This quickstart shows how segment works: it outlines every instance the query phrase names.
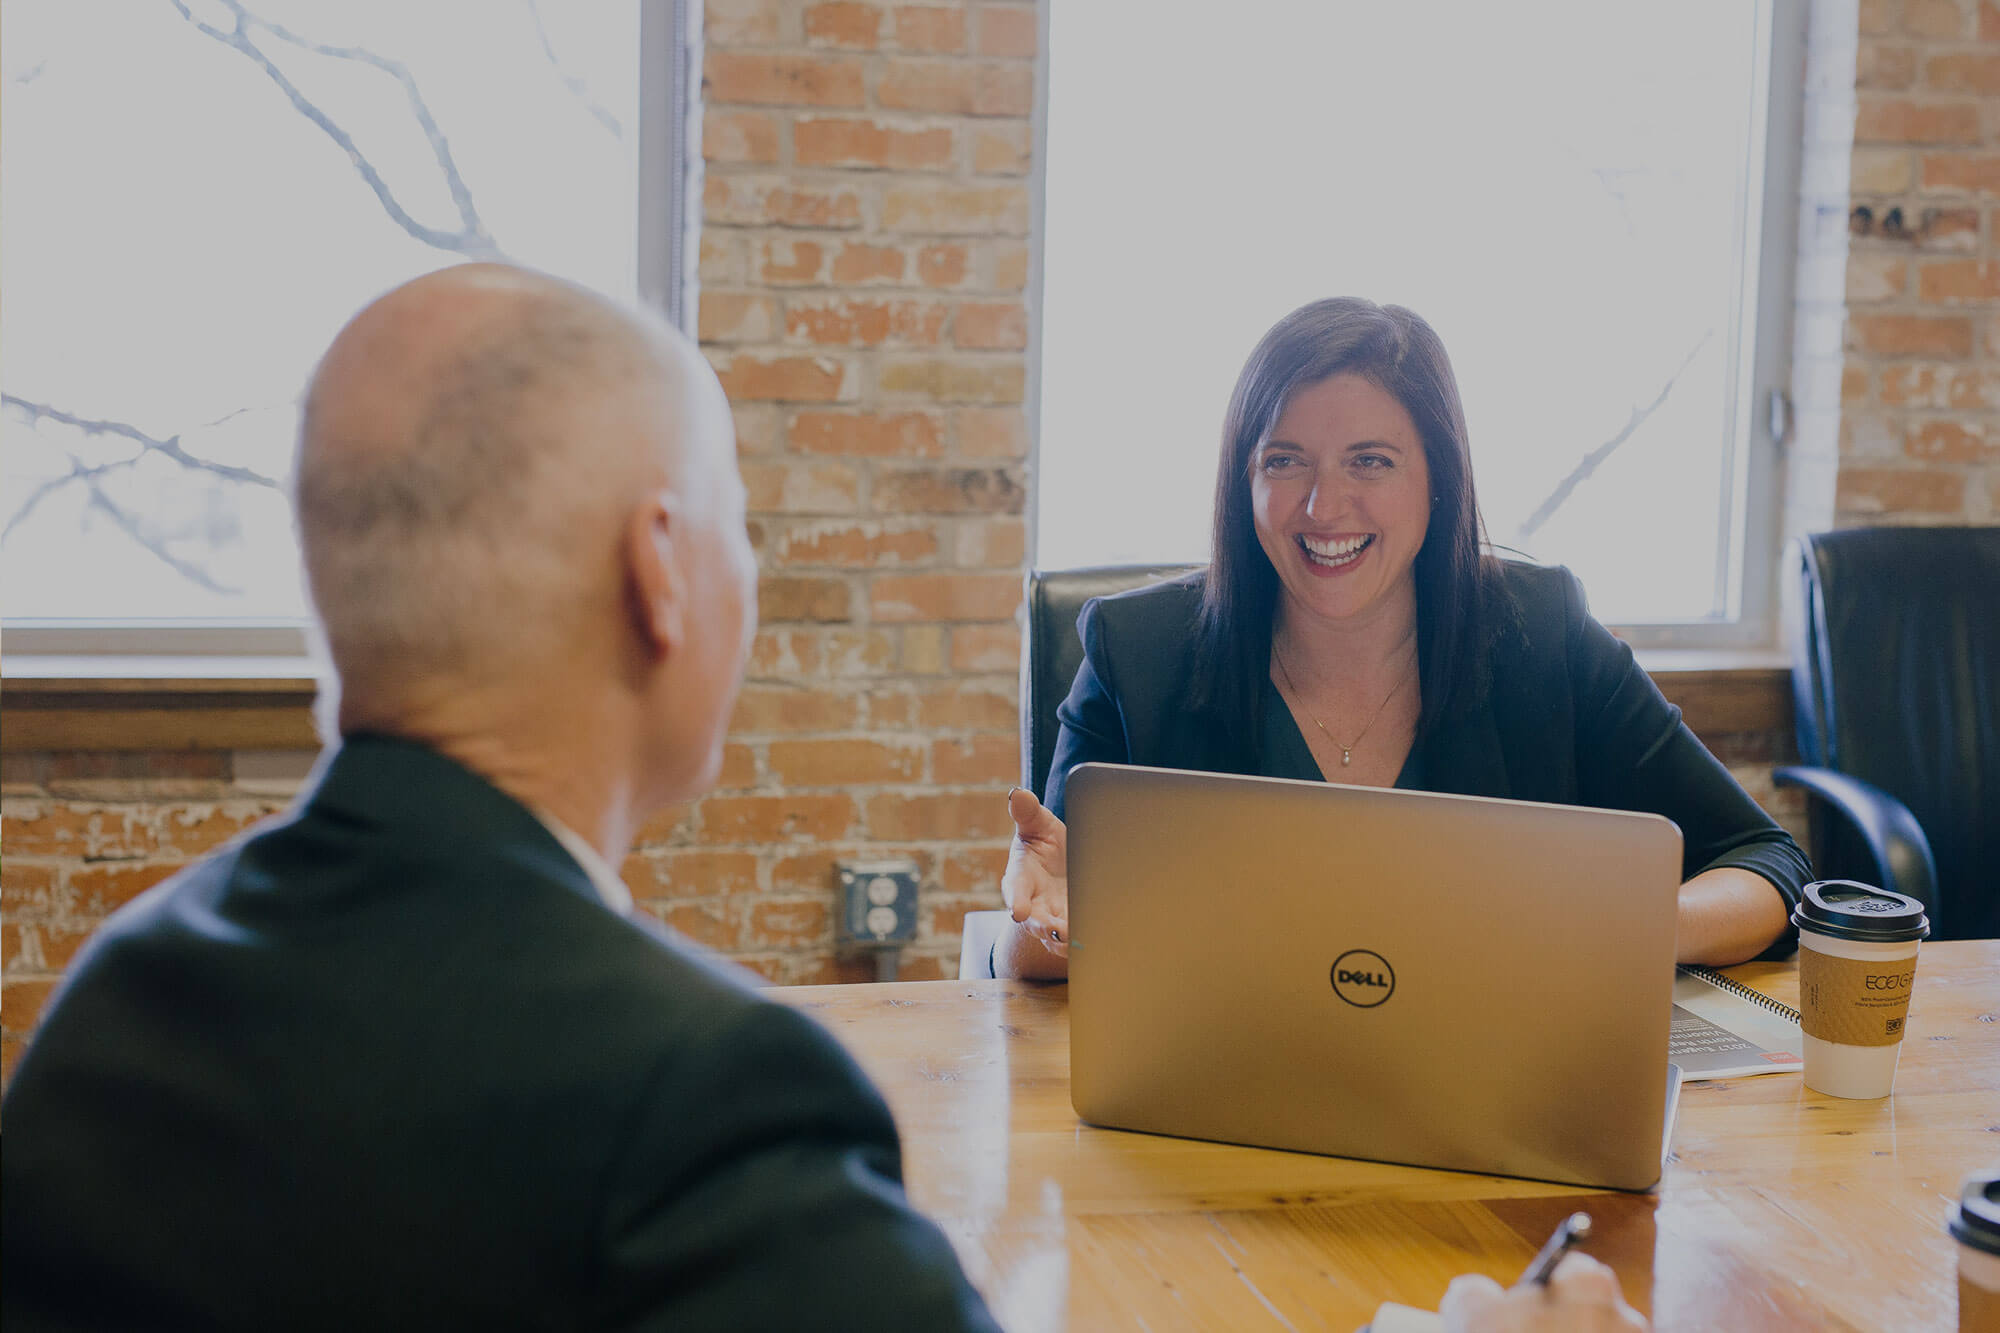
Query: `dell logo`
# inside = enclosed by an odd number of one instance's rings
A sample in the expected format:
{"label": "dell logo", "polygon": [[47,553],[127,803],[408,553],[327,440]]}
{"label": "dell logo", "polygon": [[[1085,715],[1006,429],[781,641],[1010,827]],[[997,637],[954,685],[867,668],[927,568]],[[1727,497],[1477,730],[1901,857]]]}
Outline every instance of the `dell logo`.
{"label": "dell logo", "polygon": [[1336,995],[1344,1001],[1357,1007],[1369,1008],[1379,1006],[1392,995],[1395,987],[1395,976],[1392,966],[1380,955],[1370,950],[1350,950],[1335,960],[1331,970],[1331,981]]}

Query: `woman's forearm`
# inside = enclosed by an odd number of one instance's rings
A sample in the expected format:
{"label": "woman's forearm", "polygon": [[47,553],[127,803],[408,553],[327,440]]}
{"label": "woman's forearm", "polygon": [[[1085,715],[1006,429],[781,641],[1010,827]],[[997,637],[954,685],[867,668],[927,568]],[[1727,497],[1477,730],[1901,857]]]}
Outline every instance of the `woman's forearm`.
{"label": "woman's forearm", "polygon": [[1785,899],[1769,881],[1751,871],[1726,866],[1705,872],[1684,883],[1679,892],[1677,962],[1713,966],[1727,966],[1750,960],[1766,949],[1786,927],[1787,919]]}
{"label": "woman's forearm", "polygon": [[1023,923],[1009,920],[1002,929],[993,952],[995,977],[1045,980],[1067,980],[1068,960],[1051,952]]}

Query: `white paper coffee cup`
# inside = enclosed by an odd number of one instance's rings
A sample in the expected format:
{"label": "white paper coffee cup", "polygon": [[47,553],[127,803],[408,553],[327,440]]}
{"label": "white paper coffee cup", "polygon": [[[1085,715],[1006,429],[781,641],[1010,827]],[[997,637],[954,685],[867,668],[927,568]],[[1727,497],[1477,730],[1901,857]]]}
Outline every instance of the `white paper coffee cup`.
{"label": "white paper coffee cup", "polygon": [[1811,1089],[1842,1098],[1867,1099],[1887,1096],[1893,1088],[1921,940],[1930,932],[1923,905],[1914,898],[1850,881],[1825,881],[1808,885],[1793,920],[1799,929],[1800,1006],[1803,1030],[1804,1082]]}
{"label": "white paper coffee cup", "polygon": [[1952,1212],[1948,1229],[1958,1242],[1958,1327],[1961,1333],[2000,1333],[2000,1171],[1974,1175],[1965,1184],[1958,1204]]}

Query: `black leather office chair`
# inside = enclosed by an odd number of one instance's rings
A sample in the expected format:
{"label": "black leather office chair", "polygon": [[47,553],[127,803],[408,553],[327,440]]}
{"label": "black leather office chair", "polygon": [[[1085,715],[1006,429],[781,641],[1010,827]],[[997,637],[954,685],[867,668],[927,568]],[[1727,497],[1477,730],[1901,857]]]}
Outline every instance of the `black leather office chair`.
{"label": "black leather office chair", "polygon": [[1799,584],[1793,670],[1798,748],[1804,765],[1777,769],[1775,782],[1811,791],[1812,855],[1818,875],[1871,881],[1925,901],[1936,938],[2000,937],[2000,527],[1858,529],[1806,537],[1786,557]]}
{"label": "black leather office chair", "polygon": [[[1086,601],[1188,573],[1198,565],[1129,565],[1053,571],[1030,570],[1025,581],[1026,618],[1021,669],[1020,709],[1022,784],[1039,796],[1045,789],[1059,726],[1055,712],[1070,689],[1084,653],[1075,623]],[[1009,915],[1006,911],[974,911],[964,917],[959,979],[991,978],[991,950]]]}
{"label": "black leather office chair", "polygon": [[1180,564],[1105,566],[1053,571],[1031,570],[1025,578],[1026,620],[1021,672],[1021,730],[1022,784],[1039,796],[1044,792],[1058,732],[1057,709],[1070,690],[1084,653],[1076,628],[1077,617],[1086,601],[1187,574],[1200,566]]}

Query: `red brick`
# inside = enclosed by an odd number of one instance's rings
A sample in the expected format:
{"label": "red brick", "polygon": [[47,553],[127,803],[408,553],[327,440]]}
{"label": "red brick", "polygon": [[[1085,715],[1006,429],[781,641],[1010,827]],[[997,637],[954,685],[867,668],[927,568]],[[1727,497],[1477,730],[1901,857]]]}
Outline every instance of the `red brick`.
{"label": "red brick", "polygon": [[78,805],[49,801],[11,804],[0,824],[0,847],[7,857],[45,855],[131,856],[147,854],[153,847],[151,832],[133,819],[133,808]]}
{"label": "red brick", "polygon": [[738,239],[727,234],[704,232],[700,242],[698,272],[702,283],[723,284],[740,283],[745,280],[742,245]]}
{"label": "red brick", "polygon": [[842,229],[861,226],[859,195],[848,189],[812,189],[772,178],[710,174],[704,185],[704,221],[719,225],[766,225]]}
{"label": "red brick", "polygon": [[696,944],[715,950],[728,950],[742,946],[743,932],[728,903],[674,903],[663,907],[656,912],[657,918],[665,925]]}
{"label": "red brick", "polygon": [[1901,91],[1909,89],[1915,80],[1917,64],[1915,47],[1877,42],[1861,43],[1857,56],[1856,85],[1858,89]]}
{"label": "red brick", "polygon": [[1935,405],[1940,376],[1937,367],[1906,365],[1888,367],[1883,370],[1880,391],[1880,401],[1886,406]]}
{"label": "red brick", "polygon": [[787,356],[771,357],[738,354],[725,358],[716,369],[723,388],[730,400],[822,402],[838,401],[847,395],[847,368],[842,362],[824,357]]}
{"label": "red brick", "polygon": [[833,921],[830,903],[826,900],[767,900],[752,903],[743,940],[743,947],[764,949],[798,947],[830,941]]}
{"label": "red brick", "polygon": [[226,805],[212,806],[197,803],[185,806],[147,808],[153,827],[153,848],[157,852],[171,855],[177,853],[190,859],[203,855],[247,832],[279,810],[281,806],[274,802],[232,802]]}
{"label": "red brick", "polygon": [[850,619],[851,591],[847,582],[841,579],[767,575],[759,580],[758,599],[761,619],[766,623],[789,621],[841,622]]}
{"label": "red brick", "polygon": [[1979,463],[2000,459],[2000,442],[1988,445],[1984,427],[1975,422],[1970,428],[1955,421],[1937,420],[1910,425],[1904,440],[1904,452],[1913,458],[1929,462],[1958,463]]}
{"label": "red brick", "polygon": [[838,956],[797,961],[789,960],[782,985],[823,985],[872,983],[876,981],[876,965],[872,955],[844,954]]}
{"label": "red brick", "polygon": [[1976,208],[1943,209],[1926,207],[1921,214],[1915,240],[1919,249],[1927,251],[1955,251],[1968,252],[1977,249],[1981,215]]}
{"label": "red brick", "polygon": [[1992,0],[1983,0],[1979,8],[1978,23],[1978,39],[1982,42],[2000,41],[2000,4]]}
{"label": "red brick", "polygon": [[752,54],[710,49],[704,57],[703,70],[706,104],[749,103],[797,106],[861,107],[866,99],[861,61],[849,58]]}
{"label": "red brick", "polygon": [[916,253],[917,276],[924,285],[934,287],[955,287],[965,282],[968,269],[968,249],[962,244],[945,243],[925,246]]}
{"label": "red brick", "polygon": [[1958,514],[1964,509],[1965,479],[1961,474],[1930,469],[1864,468],[1843,467],[1838,476],[1835,509],[1844,513],[1875,515],[1919,514]]}
{"label": "red brick", "polygon": [[1868,398],[1870,383],[1870,374],[1866,367],[1850,366],[1843,369],[1841,391],[1841,400],[1844,405],[1865,402]]}
{"label": "red brick", "polygon": [[756,635],[747,667],[747,674],[752,678],[778,677],[798,679],[821,674],[824,661],[824,631],[813,629],[779,627],[760,630]]}
{"label": "red brick", "polygon": [[848,118],[800,119],[794,127],[794,156],[799,166],[813,166],[915,170],[941,170],[951,167],[955,148],[955,136],[949,126],[907,128],[874,120]]}
{"label": "red brick", "polygon": [[934,742],[932,757],[933,780],[940,785],[1008,784],[1014,781],[1020,769],[1020,747],[1017,737],[996,734]]}
{"label": "red brick", "polygon": [[710,48],[738,45],[774,45],[780,40],[782,0],[707,0],[704,19],[703,38]]}
{"label": "red brick", "polygon": [[1028,225],[1029,198],[1024,185],[957,185],[937,183],[889,188],[884,192],[882,218],[885,229],[909,233],[1026,235]]}
{"label": "red brick", "polygon": [[984,360],[894,357],[886,360],[878,370],[878,387],[883,395],[917,396],[936,403],[966,403],[1009,404],[1022,402],[1025,391],[1025,364],[1018,359]]}
{"label": "red brick", "polygon": [[960,680],[915,690],[915,724],[924,728],[941,730],[988,731],[1018,734],[1018,684],[1009,679],[1002,684]]}
{"label": "red brick", "polygon": [[779,409],[774,404],[732,404],[731,413],[736,436],[738,453],[742,455],[769,454],[777,449],[781,417]]}
{"label": "red brick", "polygon": [[886,469],[877,472],[871,503],[878,512],[961,514],[974,513],[1019,514],[1025,511],[1025,491],[1017,475],[1007,467],[982,469]]}
{"label": "red brick", "polygon": [[1979,143],[1981,138],[1978,103],[1974,102],[1931,103],[1887,98],[1865,97],[1860,100],[1854,136],[1856,143]]}
{"label": "red brick", "polygon": [[1907,287],[1909,264],[1903,257],[1863,251],[1851,251],[1848,263],[1846,289],[1850,304],[1877,302],[1892,300],[1901,295]]}
{"label": "red brick", "polygon": [[858,50],[873,50],[878,44],[883,12],[875,5],[836,0],[834,2],[811,5],[804,12],[804,31],[808,44]]}
{"label": "red brick", "polygon": [[1016,573],[999,574],[923,574],[878,576],[870,584],[871,619],[881,623],[912,621],[995,621],[1010,618],[1021,601],[1021,579]]}
{"label": "red brick", "polygon": [[956,946],[949,961],[936,955],[905,953],[898,961],[897,981],[912,982],[949,979],[956,976]]}
{"label": "red brick", "polygon": [[1019,408],[962,408],[955,411],[956,440],[955,451],[959,456],[972,459],[1018,460],[1027,457],[1028,440],[1024,413]]}
{"label": "red brick", "polygon": [[824,260],[826,250],[818,241],[773,238],[763,241],[758,269],[759,280],[774,285],[800,285],[817,283]]}
{"label": "red brick", "polygon": [[832,281],[839,286],[853,286],[876,282],[900,282],[905,270],[905,257],[901,249],[850,242],[843,244],[833,263]]}
{"label": "red brick", "polygon": [[859,502],[860,479],[852,468],[842,463],[821,463],[798,460],[772,461],[745,460],[739,464],[751,512],[797,514],[842,514],[854,512]]}
{"label": "red brick", "polygon": [[1913,35],[1937,38],[1951,38],[1963,35],[1966,25],[1966,10],[1960,0],[1903,0],[1901,22],[1902,30]]}
{"label": "red brick", "polygon": [[1895,26],[1897,14],[1897,0],[1860,0],[1858,22],[1858,30],[1861,35],[1881,35],[1892,31]]}
{"label": "red brick", "polygon": [[837,678],[877,676],[887,673],[894,665],[896,654],[894,635],[888,630],[848,627],[827,632],[824,655],[828,675]]}
{"label": "red brick", "polygon": [[1965,370],[1954,372],[1949,379],[1945,405],[1954,409],[1985,409],[2000,406],[2000,368],[1986,370]]}
{"label": "red brick", "polygon": [[873,837],[918,840],[958,840],[1008,837],[1013,827],[1003,801],[996,801],[990,793],[923,792],[919,793],[886,793],[868,798],[865,804],[866,823]]}
{"label": "red brick", "polygon": [[1033,69],[1026,65],[983,65],[960,61],[901,60],[890,64],[877,88],[877,100],[883,107],[965,115],[1026,117],[1033,109]]}
{"label": "red brick", "polygon": [[996,291],[1021,291],[1026,288],[1029,271],[1030,253],[1026,244],[1003,242],[994,244],[993,276],[992,285]]}
{"label": "red brick", "polygon": [[57,979],[9,979],[0,982],[0,1025],[9,1033],[30,1033],[39,1025],[44,1009],[60,983]]}
{"label": "red brick", "polygon": [[961,7],[899,7],[894,12],[896,42],[899,47],[907,51],[954,54],[964,52],[966,44],[965,12]]}
{"label": "red brick", "polygon": [[1925,77],[1930,90],[1940,92],[1962,92],[1988,96],[2000,94],[2000,54],[1961,51],[1934,55],[1925,67]]}
{"label": "red brick", "polygon": [[936,414],[926,412],[862,413],[811,410],[801,411],[791,419],[787,435],[792,450],[813,454],[916,459],[936,458],[942,454],[940,420]]}
{"label": "red brick", "polygon": [[681,849],[635,855],[626,861],[622,875],[637,900],[705,898],[752,895],[759,892],[756,853]]}
{"label": "red brick", "polygon": [[961,625],[953,628],[951,643],[951,666],[954,671],[972,673],[1017,671],[1020,665],[1021,632],[1013,625]]}
{"label": "red brick", "polygon": [[859,701],[855,695],[788,685],[746,684],[741,691],[729,730],[741,734],[802,733],[833,731],[852,728],[859,719]]}
{"label": "red brick", "polygon": [[960,524],[954,559],[958,566],[968,568],[998,568],[1019,569],[1025,562],[1026,524],[1017,516],[966,520]]}
{"label": "red brick", "polygon": [[[908,687],[892,688],[886,686],[870,693],[867,703],[867,721],[871,727],[886,729],[906,729],[916,725],[917,701]],[[921,626],[919,630],[930,630],[933,626]]]}
{"label": "red brick", "polygon": [[791,529],[779,539],[773,556],[780,566],[818,565],[860,569],[887,567],[930,560],[939,554],[939,541],[934,525],[869,521],[856,523],[817,524]]}
{"label": "red brick", "polygon": [[1037,14],[1032,7],[1013,8],[985,7],[978,12],[978,54],[992,57],[1033,58],[1038,50]]}
{"label": "red brick", "polygon": [[730,744],[724,747],[723,762],[716,781],[717,788],[725,790],[747,788],[756,785],[757,773],[755,752],[748,745]]}
{"label": "red brick", "polygon": [[118,863],[89,863],[70,872],[68,885],[73,910],[81,916],[93,918],[105,916],[186,867],[184,863]]}
{"label": "red brick", "polygon": [[692,827],[693,805],[674,805],[655,810],[647,814],[634,836],[634,846],[653,848],[684,844],[688,841]]}
{"label": "red brick", "polygon": [[1027,347],[1026,308],[1018,302],[960,302],[953,323],[953,342],[962,349],[1019,350]]}
{"label": "red brick", "polygon": [[835,861],[844,855],[852,855],[830,848],[814,848],[776,859],[772,865],[771,888],[774,893],[795,895],[817,893],[831,895],[835,886]]}
{"label": "red brick", "polygon": [[1919,269],[1919,296],[1924,303],[1933,305],[1988,304],[2000,300],[2000,261],[1928,261]]}
{"label": "red brick", "polygon": [[1924,189],[1957,191],[2000,196],[2000,154],[1925,153],[1921,161],[1921,180]]}
{"label": "red brick", "polygon": [[996,123],[978,126],[973,133],[973,168],[976,173],[987,175],[1022,175],[1028,172],[1031,159],[1031,147],[1027,125],[1018,123]]}
{"label": "red brick", "polygon": [[768,759],[776,779],[788,789],[797,788],[914,782],[921,780],[924,756],[920,749],[908,744],[893,744],[869,739],[833,737],[770,742]]}
{"label": "red brick", "polygon": [[948,310],[943,302],[920,300],[859,300],[837,297],[792,300],[787,306],[785,326],[787,338],[823,345],[878,346],[886,343],[903,346],[935,346],[941,341]]}
{"label": "red brick", "polygon": [[969,912],[997,910],[1005,906],[996,889],[992,893],[969,896],[954,896],[928,899],[922,904],[929,918],[925,931],[930,936],[960,939],[964,928],[964,918]]}
{"label": "red brick", "polygon": [[778,310],[776,301],[767,296],[706,290],[700,294],[699,315],[699,338],[705,342],[769,342],[774,335],[777,326]]}
{"label": "red brick", "polygon": [[760,112],[711,110],[703,113],[703,157],[710,162],[740,164],[777,164],[780,153],[779,121],[775,115]]}
{"label": "red brick", "polygon": [[700,839],[707,843],[760,844],[801,839],[823,841],[845,836],[855,817],[854,802],[846,795],[787,794],[775,795],[715,796],[700,803]]}
{"label": "red brick", "polygon": [[1860,348],[1876,356],[1907,358],[1962,359],[1971,355],[1973,337],[1972,320],[1959,316],[1941,317],[1881,314],[1850,317],[1850,336]]}
{"label": "red brick", "polygon": [[16,852],[9,851],[4,861],[0,861],[0,910],[9,919],[50,914],[57,910],[61,897],[58,886],[58,872],[55,866],[23,863]]}

